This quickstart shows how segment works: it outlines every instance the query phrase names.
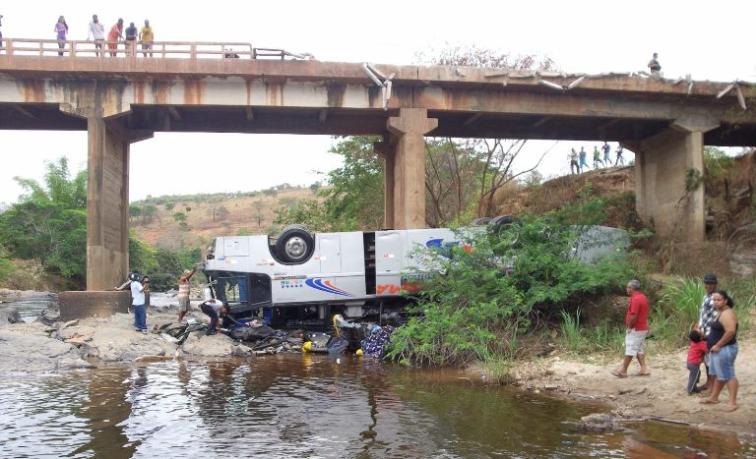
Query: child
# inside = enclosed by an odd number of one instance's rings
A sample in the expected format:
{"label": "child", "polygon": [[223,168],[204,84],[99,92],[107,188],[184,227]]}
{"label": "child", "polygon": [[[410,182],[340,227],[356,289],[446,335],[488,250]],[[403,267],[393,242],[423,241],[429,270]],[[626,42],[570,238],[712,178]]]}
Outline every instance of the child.
{"label": "child", "polygon": [[703,390],[697,386],[700,376],[700,365],[702,362],[704,356],[707,352],[707,346],[706,341],[702,339],[700,332],[696,330],[692,330],[689,334],[690,342],[687,357],[687,367],[689,371],[689,377],[687,387],[688,395],[699,392]]}

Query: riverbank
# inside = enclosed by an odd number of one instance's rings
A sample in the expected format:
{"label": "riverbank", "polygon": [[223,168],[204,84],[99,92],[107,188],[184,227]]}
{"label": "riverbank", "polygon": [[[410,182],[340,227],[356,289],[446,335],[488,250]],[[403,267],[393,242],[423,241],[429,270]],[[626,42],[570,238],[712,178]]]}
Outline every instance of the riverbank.
{"label": "riverbank", "polygon": [[[146,334],[135,331],[133,325],[133,316],[128,314],[116,314],[107,318],[91,318],[72,321],[67,323],[57,322],[49,325],[39,321],[0,325],[0,369],[5,372],[53,372],[83,368],[91,368],[103,364],[118,362],[128,363],[172,359],[178,357],[189,359],[199,359],[253,356],[254,350],[220,333],[207,337],[202,330],[191,333],[182,345],[178,345],[157,328],[161,325],[175,323],[176,312],[168,310],[161,311],[151,310],[147,319],[152,331]],[[193,313],[187,317],[192,321],[200,323],[206,319],[199,314]]]}
{"label": "riverbank", "polygon": [[[580,401],[599,401],[607,404],[619,420],[652,419],[682,424],[701,429],[734,432],[748,436],[752,441],[756,439],[756,344],[756,334],[749,328],[738,335],[739,351],[736,362],[736,372],[740,385],[738,396],[738,409],[733,412],[724,412],[722,403],[718,405],[701,405],[702,395],[688,395],[685,389],[688,373],[685,363],[687,349],[683,348],[670,352],[654,352],[654,341],[650,342],[647,358],[651,374],[647,376],[637,376],[638,370],[637,361],[632,364],[627,378],[618,378],[610,373],[619,365],[621,355],[611,356],[604,354],[584,354],[578,355],[557,352],[545,358],[536,360],[517,362],[509,373],[513,383],[529,391],[545,393]],[[719,398],[726,403],[728,394],[725,388]]]}

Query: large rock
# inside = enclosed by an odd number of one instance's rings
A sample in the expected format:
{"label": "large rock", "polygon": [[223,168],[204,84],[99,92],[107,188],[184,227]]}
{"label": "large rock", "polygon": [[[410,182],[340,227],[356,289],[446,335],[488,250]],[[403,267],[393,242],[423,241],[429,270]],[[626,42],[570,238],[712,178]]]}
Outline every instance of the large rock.
{"label": "large rock", "polygon": [[731,271],[740,276],[756,276],[756,222],[739,228],[730,236],[728,243],[729,258]]}
{"label": "large rock", "polygon": [[10,373],[16,370],[25,372],[34,371],[55,371],[76,368],[84,368],[92,366],[82,359],[76,347],[62,341],[50,338],[44,334],[43,324],[20,324],[3,328],[0,332],[0,343],[2,343],[2,352],[0,352],[0,371]]}
{"label": "large rock", "polygon": [[18,323],[22,321],[21,315],[17,309],[12,307],[6,309],[0,310],[0,326],[8,324],[14,324]]}
{"label": "large rock", "polygon": [[126,291],[67,291],[59,294],[60,314],[60,320],[65,321],[76,319],[95,317],[108,317],[116,313],[128,313],[128,309],[130,304],[130,293]]}
{"label": "large rock", "polygon": [[185,342],[182,347],[185,354],[196,357],[217,357],[240,356],[247,356],[252,354],[252,350],[246,346],[240,345],[226,335],[220,333],[208,336],[199,331],[191,333]]}

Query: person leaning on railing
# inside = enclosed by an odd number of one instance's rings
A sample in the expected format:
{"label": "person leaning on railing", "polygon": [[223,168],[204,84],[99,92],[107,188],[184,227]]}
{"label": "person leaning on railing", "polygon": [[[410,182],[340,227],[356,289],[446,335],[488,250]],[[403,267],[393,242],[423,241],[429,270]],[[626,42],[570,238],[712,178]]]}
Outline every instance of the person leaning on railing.
{"label": "person leaning on railing", "polygon": [[113,25],[110,30],[107,37],[108,43],[108,47],[110,51],[110,55],[113,57],[117,57],[117,49],[118,43],[123,37],[123,19],[119,18],[116,24]]}
{"label": "person leaning on railing", "polygon": [[[154,38],[154,34],[153,30],[150,25],[149,20],[145,20],[142,28],[139,33],[139,40],[142,44],[142,48],[144,57],[153,57],[153,53],[151,51],[153,47]],[[145,51],[149,49],[149,52]]]}
{"label": "person leaning on railing", "polygon": [[87,40],[94,40],[96,52],[96,56],[99,57],[102,55],[102,49],[105,37],[104,27],[102,23],[100,23],[97,15],[96,14],[92,16],[92,21],[89,25]]}
{"label": "person leaning on railing", "polygon": [[125,39],[127,50],[127,56],[135,56],[136,43],[137,39],[138,31],[134,23],[132,21],[126,29],[125,34]]}

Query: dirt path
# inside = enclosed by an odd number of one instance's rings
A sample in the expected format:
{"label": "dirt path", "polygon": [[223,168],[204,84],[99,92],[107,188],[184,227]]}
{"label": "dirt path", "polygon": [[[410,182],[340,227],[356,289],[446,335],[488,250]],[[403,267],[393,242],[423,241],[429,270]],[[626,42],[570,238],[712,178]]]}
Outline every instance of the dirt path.
{"label": "dirt path", "polygon": [[[704,397],[700,395],[688,395],[685,389],[688,373],[685,364],[687,348],[675,352],[658,354],[650,347],[647,357],[651,375],[645,377],[632,375],[638,372],[637,361],[630,367],[629,376],[623,379],[612,376],[611,371],[620,363],[621,355],[611,360],[605,356],[555,355],[539,361],[519,364],[512,372],[517,383],[533,391],[548,392],[581,400],[602,400],[614,408],[614,413],[623,417],[659,418],[665,420],[685,423],[704,429],[727,430],[756,436],[756,334],[752,329],[738,337],[739,351],[736,362],[736,372],[740,385],[738,396],[739,409],[731,413],[724,412],[721,405],[703,405],[699,403]],[[727,399],[728,394],[725,388],[720,398],[724,403]]]}

